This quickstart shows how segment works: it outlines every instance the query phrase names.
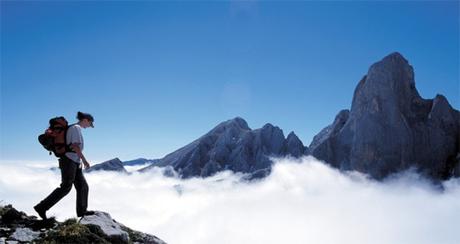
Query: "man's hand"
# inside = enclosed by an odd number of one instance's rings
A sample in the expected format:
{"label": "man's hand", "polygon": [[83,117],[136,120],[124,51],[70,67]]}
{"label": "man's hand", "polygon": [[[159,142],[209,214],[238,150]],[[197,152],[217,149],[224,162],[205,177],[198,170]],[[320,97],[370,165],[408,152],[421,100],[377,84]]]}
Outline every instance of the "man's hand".
{"label": "man's hand", "polygon": [[84,160],[83,163],[85,167],[85,169],[91,168],[90,167],[90,165],[87,160]]}

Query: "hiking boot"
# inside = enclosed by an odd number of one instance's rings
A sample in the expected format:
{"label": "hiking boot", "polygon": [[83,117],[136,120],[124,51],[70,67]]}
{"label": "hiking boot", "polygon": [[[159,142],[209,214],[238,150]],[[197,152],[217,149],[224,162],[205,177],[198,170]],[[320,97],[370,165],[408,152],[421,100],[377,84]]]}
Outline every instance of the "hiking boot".
{"label": "hiking boot", "polygon": [[46,214],[46,210],[41,209],[37,206],[34,206],[34,209],[43,220],[46,220],[47,218]]}

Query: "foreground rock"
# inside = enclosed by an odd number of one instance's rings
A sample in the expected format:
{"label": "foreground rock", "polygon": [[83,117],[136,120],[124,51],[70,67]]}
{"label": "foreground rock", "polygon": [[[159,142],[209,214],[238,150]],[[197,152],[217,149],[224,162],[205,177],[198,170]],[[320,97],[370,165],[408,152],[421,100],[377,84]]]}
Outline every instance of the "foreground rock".
{"label": "foreground rock", "polygon": [[80,224],[84,224],[86,225],[91,224],[99,226],[104,233],[112,239],[114,240],[118,240],[122,242],[128,242],[129,240],[129,236],[127,232],[123,230],[119,224],[111,218],[111,216],[107,213],[99,211],[96,211],[94,215],[90,215],[82,217],[79,222]]}
{"label": "foreground rock", "polygon": [[306,149],[298,137],[292,132],[285,138],[282,130],[278,127],[268,124],[259,129],[251,130],[244,119],[239,117],[223,122],[203,136],[189,144],[164,157],[154,164],[140,170],[140,172],[144,172],[154,167],[160,167],[171,166],[182,178],[187,178],[195,176],[207,177],[212,175],[219,171],[226,170],[253,174],[256,177],[262,177],[269,174],[272,162],[268,157],[273,156],[277,157],[290,155],[296,157],[303,155]]}
{"label": "foreground rock", "polygon": [[124,243],[132,241],[140,242],[145,243],[164,243],[163,241],[152,235],[150,235],[140,232],[134,231],[112,219],[108,213],[100,211],[96,211],[94,215],[90,215],[82,217],[78,223],[86,225],[94,225],[99,226],[106,236],[107,235],[111,240],[111,242]]}
{"label": "foreground rock", "polygon": [[0,206],[0,243],[32,242],[37,243],[80,243],[84,244],[89,243],[139,243],[166,244],[162,240],[152,235],[133,230],[118,222],[111,218],[108,213],[97,211],[94,216],[85,216],[78,221],[73,218],[62,222],[58,222],[53,218],[43,221],[34,216],[28,216],[23,212],[14,209],[10,204],[6,206]]}
{"label": "foreground rock", "polygon": [[321,131],[314,139],[309,147],[310,153],[317,158],[325,161],[335,167],[345,170],[355,170],[366,173],[377,179],[384,178],[390,174],[414,167],[421,173],[433,179],[442,180],[459,174],[460,131],[460,112],[452,108],[444,96],[438,95],[433,99],[422,99],[416,89],[413,68],[400,53],[392,53],[370,67],[367,74],[361,80],[355,90],[351,110],[344,110],[338,113],[333,123]]}

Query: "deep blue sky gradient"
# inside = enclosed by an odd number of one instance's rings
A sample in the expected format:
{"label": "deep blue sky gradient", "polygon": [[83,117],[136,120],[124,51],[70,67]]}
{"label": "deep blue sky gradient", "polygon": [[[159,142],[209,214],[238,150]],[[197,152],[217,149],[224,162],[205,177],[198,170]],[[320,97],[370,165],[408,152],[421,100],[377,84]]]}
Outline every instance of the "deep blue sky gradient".
{"label": "deep blue sky gradient", "polygon": [[93,113],[95,120],[95,129],[84,130],[85,153],[91,161],[106,160],[117,156],[124,160],[140,157],[158,158],[196,139],[222,121],[238,116],[245,118],[251,128],[258,128],[269,122],[282,128],[286,135],[293,130],[307,146],[314,135],[331,122],[340,109],[349,108],[355,86],[371,65],[393,51],[400,51],[414,67],[417,87],[423,98],[432,98],[438,93],[445,95],[457,110],[460,102],[459,71],[459,1],[441,2],[165,2],[10,2],[1,1],[1,123],[0,160],[52,160],[38,143],[37,137],[46,127],[50,117],[64,115],[73,122],[77,110]]}

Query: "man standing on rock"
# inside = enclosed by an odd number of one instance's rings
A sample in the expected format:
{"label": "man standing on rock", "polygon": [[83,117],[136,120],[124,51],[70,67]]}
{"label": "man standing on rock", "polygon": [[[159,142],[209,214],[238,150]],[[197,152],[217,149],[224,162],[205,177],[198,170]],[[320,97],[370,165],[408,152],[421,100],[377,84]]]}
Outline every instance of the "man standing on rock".
{"label": "man standing on rock", "polygon": [[61,183],[59,187],[55,189],[52,193],[34,207],[35,210],[42,219],[47,219],[46,212],[48,210],[70,192],[72,188],[72,184],[74,185],[77,193],[76,198],[76,209],[78,217],[94,214],[94,211],[87,211],[88,199],[88,194],[89,188],[82,171],[82,161],[86,169],[90,167],[89,163],[86,159],[82,152],[84,147],[84,140],[81,132],[81,128],[93,127],[94,117],[88,113],[78,112],[77,115],[78,123],[72,125],[68,128],[66,136],[66,143],[73,151],[67,151],[59,160],[59,167],[61,171]]}

